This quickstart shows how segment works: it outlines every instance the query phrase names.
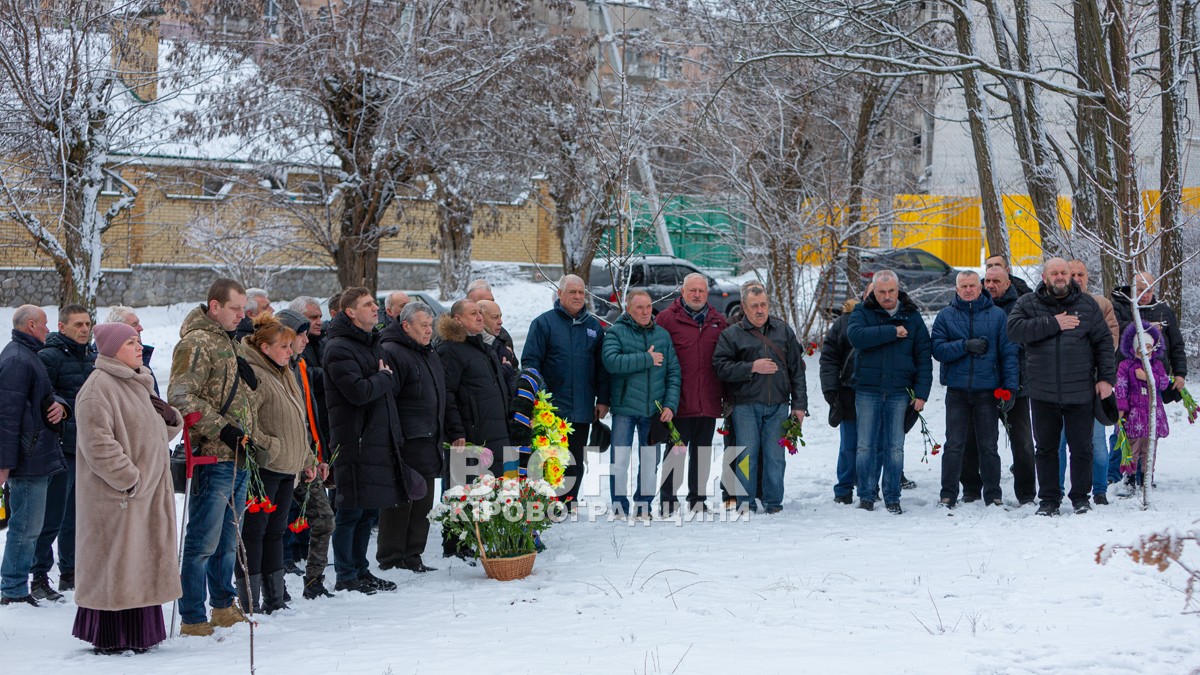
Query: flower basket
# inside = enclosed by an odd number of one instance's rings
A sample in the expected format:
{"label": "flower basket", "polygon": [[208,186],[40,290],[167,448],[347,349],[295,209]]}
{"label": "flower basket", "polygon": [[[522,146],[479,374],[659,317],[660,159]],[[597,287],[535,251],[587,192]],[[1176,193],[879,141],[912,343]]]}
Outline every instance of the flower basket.
{"label": "flower basket", "polygon": [[554,488],[546,481],[524,478],[497,479],[485,474],[468,485],[451,487],[443,493],[442,502],[431,511],[429,519],[442,525],[444,536],[470,547],[482,562],[488,578],[504,581],[524,578],[531,573],[540,545],[539,535],[565,516],[565,504],[556,498]]}
{"label": "flower basket", "polygon": [[522,579],[529,576],[532,572],[537,554],[536,552],[526,554],[514,557],[492,558],[488,557],[479,534],[478,524],[475,523],[475,532],[481,556],[481,561],[487,577],[499,581],[508,581]]}

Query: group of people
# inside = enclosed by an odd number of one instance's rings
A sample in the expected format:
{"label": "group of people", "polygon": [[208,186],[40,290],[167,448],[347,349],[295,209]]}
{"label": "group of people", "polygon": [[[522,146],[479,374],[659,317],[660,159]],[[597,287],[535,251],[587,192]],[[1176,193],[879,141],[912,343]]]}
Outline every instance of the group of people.
{"label": "group of people", "polygon": [[[289,606],[285,572],[302,561],[304,598],[330,596],[324,577],[333,548],[334,591],[374,594],[397,586],[371,572],[367,546],[377,528],[376,565],[422,573],[438,477],[446,488],[486,471],[499,476],[515,467],[510,432],[520,378],[538,378],[571,428],[561,500],[575,509],[591,450],[612,449],[607,464],[611,514],[624,520],[671,516],[682,510],[708,512],[714,433],[725,434],[720,483],[724,507],[775,514],[784,509],[785,450],[809,414],[804,349],[788,324],[772,312],[767,289],[756,281],[742,286],[742,316],[732,322],[708,302],[709,279],[695,273],[684,279],[679,298],[656,314],[649,293],[635,288],[624,297],[625,312],[610,326],[589,312],[584,280],[569,274],[560,279],[553,307],[534,319],[519,357],[488,282],[478,279],[444,316],[400,291],[387,296],[383,311],[367,288],[348,288],[328,301],[329,319],[315,297],[301,297],[275,312],[266,291],[219,278],[182,323],[165,398],[161,398],[135,311],[118,306],[96,327],[81,306],[62,307],[52,335],[43,309],[26,305],[15,310],[12,342],[0,354],[0,480],[11,492],[0,604],[60,602],[64,590],[77,589],[74,634],[104,652],[147,649],[166,637],[161,605],[178,599],[183,635],[200,636]],[[1040,499],[1038,514],[1054,515],[1062,502],[1068,451],[1071,504],[1078,513],[1103,503],[1120,450],[1110,459],[1104,430],[1122,416],[1136,466],[1146,451],[1149,385],[1158,391],[1158,436],[1168,431],[1161,401],[1183,387],[1186,363],[1176,317],[1154,298],[1148,274],[1109,299],[1087,293],[1088,273],[1080,261],[1048,260],[1036,291],[1011,275],[1006,260],[995,256],[984,274],[960,272],[954,300],[938,313],[931,330],[893,272],[877,271],[862,298],[849,300],[827,335],[820,356],[821,389],[840,437],[834,501],[872,510],[881,497],[889,513],[902,514],[904,437],[926,406],[935,358],[948,395],[940,506],[954,508],[960,499],[1002,505],[1000,427],[1010,440],[1015,496],[1021,505]],[[199,459],[191,482],[182,551],[178,547],[168,442],[182,429]],[[462,542],[443,538],[443,555],[470,557]],[[49,581],[57,541],[58,590]],[[1145,330],[1134,327],[1131,303],[1137,303]]]}
{"label": "group of people", "polygon": [[[851,505],[857,488],[860,508],[874,509],[881,475],[884,504],[890,512],[899,514],[904,435],[916,422],[930,391],[933,360],[938,361],[940,381],[946,388],[946,426],[939,506],[953,510],[959,501],[1004,506],[999,434],[1003,427],[1012,453],[1013,492],[1020,506],[1038,502],[1038,515],[1059,514],[1069,465],[1071,506],[1077,514],[1108,503],[1108,486],[1121,478],[1123,459],[1129,486],[1141,482],[1149,436],[1150,386],[1156,391],[1156,437],[1165,437],[1169,430],[1163,402],[1180,399],[1188,369],[1184,345],[1174,311],[1153,295],[1154,277],[1139,272],[1133,293],[1128,287],[1114,289],[1111,299],[1088,292],[1089,274],[1083,261],[1052,258],[1044,263],[1041,282],[1035,290],[1013,275],[1004,256],[988,257],[984,277],[971,270],[958,273],[953,301],[939,311],[929,332],[916,306],[899,287],[891,271],[876,272],[861,301],[849,300],[826,336],[821,358],[822,390],[830,406],[830,424],[841,428],[835,501]],[[1115,432],[1106,440],[1106,428],[1122,428],[1131,450],[1124,459]],[[1134,325],[1134,304],[1143,322],[1142,332]],[[1150,355],[1151,373],[1146,370],[1141,356]]]}

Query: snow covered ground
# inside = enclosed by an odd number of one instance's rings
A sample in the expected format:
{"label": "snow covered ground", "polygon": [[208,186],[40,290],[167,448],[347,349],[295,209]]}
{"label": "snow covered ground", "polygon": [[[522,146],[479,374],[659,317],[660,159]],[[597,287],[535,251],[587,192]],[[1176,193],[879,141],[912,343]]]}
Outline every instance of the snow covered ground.
{"label": "snow covered ground", "polygon": [[[552,528],[531,578],[506,584],[487,580],[481,569],[439,557],[435,532],[425,561],[440,570],[423,575],[393,570],[379,574],[400,584],[396,593],[293,602],[293,610],[258,619],[254,653],[259,673],[435,673],[492,671],[503,673],[685,673],[865,671],[891,673],[1185,673],[1200,667],[1200,627],[1195,616],[1183,615],[1182,573],[1174,568],[1163,574],[1119,556],[1103,567],[1095,563],[1096,548],[1169,527],[1190,528],[1200,517],[1200,432],[1171,407],[1172,436],[1162,443],[1152,509],[1142,510],[1135,500],[1117,500],[1086,515],[1038,519],[1029,507],[1017,508],[1006,480],[1007,510],[964,504],[950,517],[936,507],[940,457],[921,463],[922,441],[915,432],[907,440],[906,472],[919,486],[904,495],[905,514],[869,513],[831,501],[838,434],[825,423],[814,356],[809,359],[809,388],[815,416],[805,426],[807,447],[788,461],[784,512],[737,522],[629,523],[581,520]],[[151,673],[248,672],[249,632],[245,625],[219,630],[214,638],[173,638],[149,654],[135,657],[98,657],[69,634],[76,607],[68,605],[0,609],[0,657],[3,673]],[[550,291],[534,283],[518,282],[495,288],[509,329],[520,344],[530,319],[549,305]],[[145,341],[158,347],[154,363],[160,382],[165,382],[178,325],[192,305],[141,309]],[[926,417],[939,440],[944,436],[943,388],[935,387]],[[291,594],[300,598],[299,577],[289,577]],[[9,326],[12,309],[0,310],[0,325]],[[601,508],[605,500],[593,497],[583,506]]]}

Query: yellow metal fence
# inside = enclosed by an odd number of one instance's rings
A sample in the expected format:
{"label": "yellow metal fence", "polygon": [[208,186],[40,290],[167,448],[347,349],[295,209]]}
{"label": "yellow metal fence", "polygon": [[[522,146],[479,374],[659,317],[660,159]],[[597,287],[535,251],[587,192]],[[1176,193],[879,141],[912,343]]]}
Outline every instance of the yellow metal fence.
{"label": "yellow metal fence", "polygon": [[[952,266],[973,267],[980,264],[984,245],[980,198],[907,194],[896,196],[887,215],[891,230],[890,245],[895,248],[913,247],[935,254]],[[1008,231],[1011,257],[1014,264],[1030,264],[1042,259],[1040,232],[1029,195],[1003,195],[1003,209]],[[834,208],[817,217],[821,225],[812,239],[800,242],[796,257],[803,264],[822,264],[844,249],[845,242],[836,241],[830,226],[844,217],[843,209]],[[863,221],[871,223],[865,234],[865,246],[883,246],[880,221],[884,215],[877,200],[865,205]],[[1152,233],[1158,228],[1160,193],[1154,189],[1142,193],[1147,230]],[[1182,203],[1184,218],[1200,216],[1200,187],[1184,189]],[[1072,205],[1070,197],[1059,196],[1058,203],[1060,225],[1065,231],[1071,228]]]}

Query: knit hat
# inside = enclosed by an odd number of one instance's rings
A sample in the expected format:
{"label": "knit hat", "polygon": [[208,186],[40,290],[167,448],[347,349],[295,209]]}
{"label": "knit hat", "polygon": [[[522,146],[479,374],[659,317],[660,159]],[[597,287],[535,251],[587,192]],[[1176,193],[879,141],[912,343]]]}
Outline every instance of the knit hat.
{"label": "knit hat", "polygon": [[131,337],[136,337],[138,333],[134,328],[124,323],[115,322],[96,325],[93,331],[95,343],[100,354],[109,357],[114,357],[126,340]]}
{"label": "knit hat", "polygon": [[310,327],[310,323],[307,318],[295,311],[290,309],[285,309],[275,313],[274,316],[278,320],[285,326],[292,329],[298,334],[307,333]]}

